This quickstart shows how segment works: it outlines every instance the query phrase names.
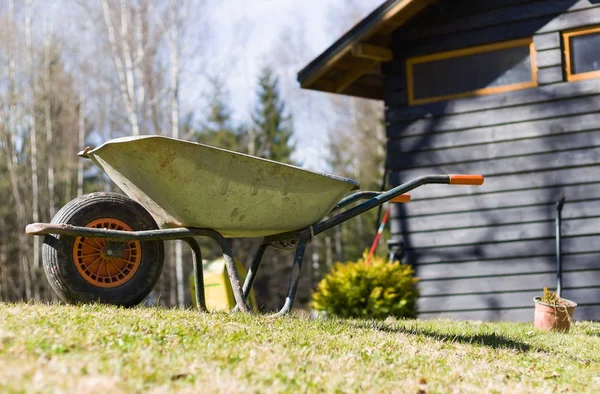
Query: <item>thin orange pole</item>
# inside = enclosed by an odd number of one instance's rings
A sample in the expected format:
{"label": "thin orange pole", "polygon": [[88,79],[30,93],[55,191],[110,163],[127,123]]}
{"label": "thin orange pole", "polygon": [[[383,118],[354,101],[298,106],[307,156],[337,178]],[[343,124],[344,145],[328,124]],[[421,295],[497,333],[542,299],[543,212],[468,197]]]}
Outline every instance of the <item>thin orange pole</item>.
{"label": "thin orange pole", "polygon": [[[372,258],[377,247],[381,237],[386,224],[389,218],[391,209],[391,204],[387,209],[378,230],[370,251],[365,263],[369,265]],[[406,203],[411,201],[411,194],[405,193],[394,198],[389,201],[392,203]]]}
{"label": "thin orange pole", "polygon": [[377,247],[388,219],[389,219],[391,209],[391,205],[387,209],[380,225],[366,261],[365,260],[366,265],[369,265],[372,258]]}

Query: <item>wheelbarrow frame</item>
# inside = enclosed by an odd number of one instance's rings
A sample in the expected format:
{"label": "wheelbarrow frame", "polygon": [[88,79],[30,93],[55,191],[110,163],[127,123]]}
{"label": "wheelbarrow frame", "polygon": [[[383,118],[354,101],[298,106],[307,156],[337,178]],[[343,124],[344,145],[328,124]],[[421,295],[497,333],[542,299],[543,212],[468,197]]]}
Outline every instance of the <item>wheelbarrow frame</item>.
{"label": "wheelbarrow frame", "polygon": [[[187,243],[192,251],[196,306],[203,311],[207,311],[205,298],[201,249],[194,237],[208,237],[217,242],[221,248],[236,303],[235,311],[250,312],[246,301],[254,282],[265,252],[269,246],[296,249],[286,298],[281,310],[269,316],[276,317],[281,316],[291,311],[295,299],[306,248],[315,236],[352,218],[381,205],[425,184],[483,185],[483,175],[452,175],[427,175],[412,179],[385,192],[375,192],[367,191],[357,192],[342,199],[332,210],[329,216],[309,227],[296,231],[278,234],[264,237],[255,253],[243,286],[241,285],[235,265],[231,248],[225,237],[213,229],[188,227],[140,231],[122,231],[93,228],[63,224],[35,223],[26,226],[26,233],[30,235],[40,235],[53,234],[69,236],[84,236],[119,241],[181,240]],[[351,208],[335,213],[358,201],[367,200]]]}

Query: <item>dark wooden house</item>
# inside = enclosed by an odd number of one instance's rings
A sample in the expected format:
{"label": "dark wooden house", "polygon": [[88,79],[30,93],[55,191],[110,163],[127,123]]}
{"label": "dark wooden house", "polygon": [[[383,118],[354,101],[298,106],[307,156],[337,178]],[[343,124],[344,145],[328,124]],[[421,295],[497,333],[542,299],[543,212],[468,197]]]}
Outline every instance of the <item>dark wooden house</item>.
{"label": "dark wooden house", "polygon": [[373,99],[384,101],[388,140],[387,155],[391,186],[415,176],[431,173],[482,173],[487,177],[484,187],[427,186],[413,191],[413,202],[393,208],[392,236],[404,244],[404,261],[413,264],[421,281],[420,316],[424,318],[445,316],[463,319],[504,320],[532,320],[534,296],[539,295],[543,286],[555,287],[555,203],[564,192],[567,199],[563,212],[563,296],[579,303],[575,318],[600,320],[600,0],[388,0],[304,68],[297,77],[303,88]]}

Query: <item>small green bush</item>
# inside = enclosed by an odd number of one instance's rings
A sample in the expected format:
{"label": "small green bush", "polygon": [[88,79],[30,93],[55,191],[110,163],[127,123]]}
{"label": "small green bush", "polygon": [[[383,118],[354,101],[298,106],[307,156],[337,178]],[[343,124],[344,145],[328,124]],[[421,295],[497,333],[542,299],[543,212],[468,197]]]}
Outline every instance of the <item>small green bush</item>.
{"label": "small green bush", "polygon": [[416,285],[418,279],[413,276],[414,271],[410,265],[403,265],[399,263],[389,263],[386,259],[374,257],[369,265],[365,264],[366,251],[361,259],[355,262],[341,263],[336,263],[329,274],[322,279],[313,295],[311,307],[318,311],[323,311],[330,315],[346,318],[384,319],[389,316],[409,318],[417,317],[416,300],[418,296]]}

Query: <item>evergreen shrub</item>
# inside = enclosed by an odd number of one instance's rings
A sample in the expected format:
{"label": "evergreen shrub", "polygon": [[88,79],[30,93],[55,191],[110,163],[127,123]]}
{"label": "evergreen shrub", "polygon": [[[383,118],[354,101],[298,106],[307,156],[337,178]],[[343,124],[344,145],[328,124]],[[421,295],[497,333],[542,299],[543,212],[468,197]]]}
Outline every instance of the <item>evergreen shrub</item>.
{"label": "evergreen shrub", "polygon": [[418,279],[413,276],[414,272],[410,265],[403,265],[398,262],[390,263],[384,258],[374,256],[368,266],[365,262],[367,251],[357,262],[336,263],[329,274],[324,277],[313,294],[311,306],[315,310],[325,312],[330,315],[346,318],[384,319],[389,316],[405,318],[415,318],[417,313],[416,302],[418,296],[418,291],[416,287]]}

